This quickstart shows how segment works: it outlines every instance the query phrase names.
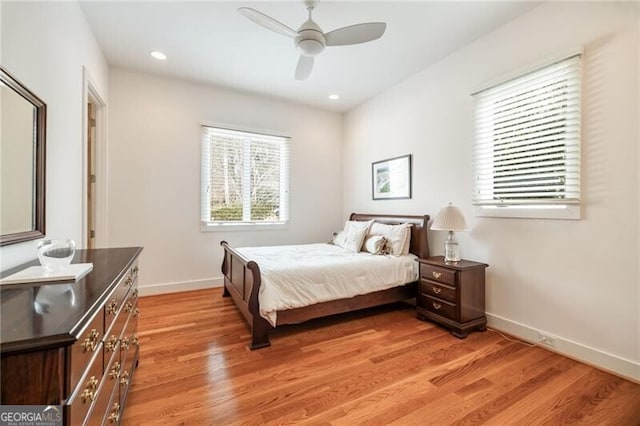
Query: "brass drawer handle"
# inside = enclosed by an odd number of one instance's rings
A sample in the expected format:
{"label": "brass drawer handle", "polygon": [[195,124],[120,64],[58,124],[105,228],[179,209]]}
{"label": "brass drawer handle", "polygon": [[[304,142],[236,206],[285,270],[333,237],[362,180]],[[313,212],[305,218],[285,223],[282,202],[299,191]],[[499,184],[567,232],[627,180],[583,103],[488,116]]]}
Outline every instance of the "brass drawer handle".
{"label": "brass drawer handle", "polygon": [[84,389],[81,395],[82,402],[85,403],[94,401],[96,397],[96,392],[91,390],[87,388],[88,389]]}
{"label": "brass drawer handle", "polygon": [[97,394],[96,390],[99,383],[99,380],[95,376],[91,376],[87,382],[86,387],[81,394],[81,398],[84,403],[90,402],[95,400]]}
{"label": "brass drawer handle", "polygon": [[133,297],[134,299],[138,297],[138,289],[134,290],[134,291],[132,295],[132,299]]}
{"label": "brass drawer handle", "polygon": [[95,376],[91,376],[87,383],[87,388],[93,390],[97,389],[98,383],[99,385],[99,381]]}
{"label": "brass drawer handle", "polygon": [[129,381],[129,372],[126,370],[124,370],[121,376],[120,383],[120,385],[124,386],[128,385]]}
{"label": "brass drawer handle", "polygon": [[440,294],[442,290],[443,289],[437,288],[439,287],[432,286],[432,289],[435,294]]}
{"label": "brass drawer handle", "polygon": [[442,274],[440,272],[432,271],[432,274],[435,279],[440,279],[440,278]]}
{"label": "brass drawer handle", "polygon": [[121,341],[121,348],[124,350],[128,351],[129,349],[129,341],[130,343],[129,337],[124,337]]}
{"label": "brass drawer handle", "polygon": [[116,300],[114,299],[112,299],[110,303],[106,306],[106,310],[107,314],[114,314],[117,312],[118,304]]}
{"label": "brass drawer handle", "polygon": [[137,347],[139,347],[139,339],[137,335],[133,335],[132,339],[132,343]]}
{"label": "brass drawer handle", "polygon": [[130,313],[133,309],[133,305],[134,306],[131,302],[127,302],[124,308],[124,310],[126,313]]}
{"label": "brass drawer handle", "polygon": [[117,345],[119,340],[117,336],[113,335],[112,335],[110,339],[107,342],[105,346],[107,352],[114,351]]}
{"label": "brass drawer handle", "polygon": [[138,265],[134,266],[132,270],[133,274],[137,274],[139,270],[138,266],[136,266]]}
{"label": "brass drawer handle", "polygon": [[140,312],[138,308],[135,308],[133,312],[133,316],[137,318],[138,317]]}
{"label": "brass drawer handle", "polygon": [[131,285],[133,281],[131,277],[127,277],[124,283],[125,286],[131,286]]}
{"label": "brass drawer handle", "polygon": [[109,376],[113,379],[118,379],[120,376],[120,370],[121,366],[119,362],[115,362],[112,367],[111,372],[110,370]]}
{"label": "brass drawer handle", "polygon": [[120,406],[118,402],[117,402],[113,404],[112,408],[112,412],[109,416],[108,418],[111,423],[116,423],[119,421],[120,415]]}
{"label": "brass drawer handle", "polygon": [[100,335],[100,333],[95,329],[91,329],[91,330],[88,336],[84,340],[81,344],[82,348],[83,348],[83,352],[89,352],[89,351],[93,352],[97,348]]}
{"label": "brass drawer handle", "polygon": [[438,310],[443,306],[440,303],[434,302],[433,301],[432,305],[434,309]]}

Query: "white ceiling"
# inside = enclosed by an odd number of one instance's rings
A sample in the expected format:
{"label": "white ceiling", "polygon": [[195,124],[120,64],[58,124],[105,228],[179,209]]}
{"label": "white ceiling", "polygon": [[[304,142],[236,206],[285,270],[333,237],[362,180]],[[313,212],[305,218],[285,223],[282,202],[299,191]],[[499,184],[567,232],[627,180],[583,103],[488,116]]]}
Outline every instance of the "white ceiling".
{"label": "white ceiling", "polygon": [[[296,29],[307,19],[303,1],[209,2],[140,2],[82,1],[81,6],[110,65],[281,98],[336,111],[346,111],[395,84],[427,67],[450,53],[535,7],[540,2],[508,1],[438,2],[426,1],[401,2],[323,1],[316,7],[313,17],[325,32],[344,26],[363,22],[380,21],[387,23],[387,30],[381,39],[360,45],[336,47],[329,47],[316,58],[314,70],[306,81],[295,81],[294,72],[298,57],[292,40],[258,26],[237,12],[237,7],[252,7]],[[160,62],[150,57],[149,51],[157,49],[168,55],[168,60]],[[330,93],[340,94],[340,100],[332,101],[327,98]]]}

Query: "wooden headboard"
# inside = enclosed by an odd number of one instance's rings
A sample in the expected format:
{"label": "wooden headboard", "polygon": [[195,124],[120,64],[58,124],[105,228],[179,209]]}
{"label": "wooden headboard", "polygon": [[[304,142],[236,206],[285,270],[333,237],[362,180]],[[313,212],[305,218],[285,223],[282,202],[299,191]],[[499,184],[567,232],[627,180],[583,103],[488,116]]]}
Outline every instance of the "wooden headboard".
{"label": "wooden headboard", "polygon": [[363,221],[374,220],[381,223],[395,225],[393,224],[412,223],[411,231],[410,252],[421,258],[425,258],[429,257],[428,233],[428,227],[429,215],[417,216],[387,215],[365,214],[352,213],[349,220],[356,221]]}

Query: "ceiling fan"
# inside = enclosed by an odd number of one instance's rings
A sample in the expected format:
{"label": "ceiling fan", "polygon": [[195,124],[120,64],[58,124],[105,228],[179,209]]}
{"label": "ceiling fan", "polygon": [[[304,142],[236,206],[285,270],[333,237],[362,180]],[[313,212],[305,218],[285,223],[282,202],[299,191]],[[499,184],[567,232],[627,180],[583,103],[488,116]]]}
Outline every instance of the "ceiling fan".
{"label": "ceiling fan", "polygon": [[386,23],[378,22],[361,23],[341,28],[326,33],[312,20],[312,12],[317,4],[317,0],[306,0],[305,4],[310,18],[301,25],[297,31],[271,17],[251,8],[243,7],[236,9],[242,14],[259,25],[277,33],[293,39],[296,48],[301,53],[295,72],[295,79],[304,81],[311,73],[314,62],[314,57],[323,51],[326,46],[338,46],[358,44],[378,39],[385,33]]}

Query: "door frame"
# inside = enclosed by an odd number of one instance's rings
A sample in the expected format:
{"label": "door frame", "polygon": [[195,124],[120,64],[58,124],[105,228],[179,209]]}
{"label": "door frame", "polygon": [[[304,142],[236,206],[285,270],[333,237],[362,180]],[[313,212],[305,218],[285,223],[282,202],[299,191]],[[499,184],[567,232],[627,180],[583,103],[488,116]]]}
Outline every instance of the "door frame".
{"label": "door frame", "polygon": [[96,125],[95,132],[95,172],[96,178],[95,195],[95,224],[96,236],[94,242],[94,247],[108,247],[108,225],[107,221],[108,195],[108,161],[107,138],[107,105],[87,69],[83,65],[83,69],[82,146],[82,156],[83,160],[82,175],[82,243],[81,247],[88,248],[88,189],[90,184],[88,174],[89,169],[88,156],[88,131],[89,127],[88,114],[88,102],[94,104]]}

